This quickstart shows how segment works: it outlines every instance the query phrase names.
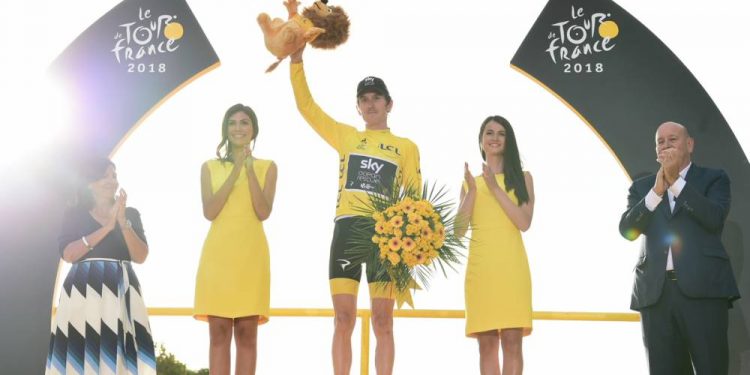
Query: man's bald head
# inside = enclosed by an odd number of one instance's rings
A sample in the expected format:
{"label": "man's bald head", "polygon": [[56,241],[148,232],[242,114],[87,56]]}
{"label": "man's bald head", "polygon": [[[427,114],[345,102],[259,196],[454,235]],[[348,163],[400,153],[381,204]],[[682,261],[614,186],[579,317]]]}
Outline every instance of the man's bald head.
{"label": "man's bald head", "polygon": [[683,168],[689,164],[691,155],[693,151],[694,142],[686,127],[676,122],[668,121],[661,124],[657,129],[655,137],[657,158],[658,159],[661,152],[668,150],[672,150],[680,160],[681,168]]}
{"label": "man's bald head", "polygon": [[682,131],[686,137],[690,138],[690,135],[687,128],[683,125],[676,122],[670,121],[669,121],[662,123],[657,129],[657,137],[660,130],[663,128],[668,129],[666,128]]}

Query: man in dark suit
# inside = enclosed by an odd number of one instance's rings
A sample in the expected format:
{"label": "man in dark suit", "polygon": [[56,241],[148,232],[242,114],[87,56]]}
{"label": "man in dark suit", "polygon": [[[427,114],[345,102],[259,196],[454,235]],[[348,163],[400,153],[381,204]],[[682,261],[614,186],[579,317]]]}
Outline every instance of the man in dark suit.
{"label": "man in dark suit", "polygon": [[688,374],[707,375],[727,375],[728,357],[727,327],[728,310],[739,295],[727,253],[721,242],[721,235],[730,205],[730,180],[723,170],[700,167],[691,162],[694,141],[684,126],[673,122],[660,124],[656,132],[656,154],[660,167],[655,174],[634,181],[629,190],[628,205],[620,220],[619,229],[624,238],[633,241],[643,233],[644,237],[639,259],[635,269],[635,279],[630,308],[640,312],[644,339],[651,374],[676,375]]}

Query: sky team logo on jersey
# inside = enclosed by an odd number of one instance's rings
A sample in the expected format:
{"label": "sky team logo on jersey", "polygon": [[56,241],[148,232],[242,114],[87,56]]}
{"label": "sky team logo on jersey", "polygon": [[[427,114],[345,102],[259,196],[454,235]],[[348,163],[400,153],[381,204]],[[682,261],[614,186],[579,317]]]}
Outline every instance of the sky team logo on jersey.
{"label": "sky team logo on jersey", "polygon": [[382,169],[384,167],[385,163],[381,162],[378,161],[378,159],[368,158],[370,159],[361,160],[360,163],[360,169],[374,172],[375,173],[379,173]]}
{"label": "sky team logo on jersey", "polygon": [[553,64],[561,63],[564,73],[602,73],[605,69],[604,63],[598,60],[595,56],[612,51],[615,47],[614,39],[619,35],[619,26],[611,17],[610,13],[597,12],[587,13],[584,8],[572,5],[570,11],[570,18],[551,24],[552,29],[547,36],[549,43],[546,51]]}
{"label": "sky team logo on jersey", "polygon": [[345,189],[350,190],[377,193],[387,193],[392,189],[398,169],[397,165],[391,161],[366,155],[354,154],[350,154],[348,162],[348,166],[347,175],[345,183]]}

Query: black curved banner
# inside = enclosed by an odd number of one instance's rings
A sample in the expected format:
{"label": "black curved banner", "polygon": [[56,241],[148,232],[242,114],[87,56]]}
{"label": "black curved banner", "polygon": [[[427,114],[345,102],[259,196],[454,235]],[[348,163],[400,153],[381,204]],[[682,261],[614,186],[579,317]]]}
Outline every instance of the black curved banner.
{"label": "black curved banner", "polygon": [[[511,61],[512,66],[547,89],[561,100],[597,133],[621,164],[626,173],[633,179],[656,171],[654,136],[657,126],[666,121],[676,121],[688,127],[696,143],[693,160],[698,164],[726,169],[732,182],[732,205],[724,233],[724,242],[730,255],[736,278],[740,283],[741,299],[730,312],[730,374],[750,374],[748,365],[742,366],[743,358],[750,355],[750,345],[746,325],[750,311],[750,277],[743,277],[748,271],[745,264],[749,248],[745,245],[744,234],[750,233],[750,166],[747,158],[730,127],[711,98],[698,81],[665,44],[629,13],[612,1],[602,0],[551,0],[547,4]],[[626,191],[612,192],[612,199],[622,199],[624,210],[626,205]]]}
{"label": "black curved banner", "polygon": [[[3,223],[0,227],[0,330],[0,362],[3,374],[43,374],[50,335],[50,310],[59,260],[57,237],[66,200],[63,186],[72,166],[79,157],[92,154],[107,155],[112,153],[134,128],[172,94],[203,74],[219,65],[219,59],[185,0],[154,1],[150,0],[123,0],[82,33],[52,64],[51,73],[66,94],[72,113],[70,123],[62,124],[65,133],[74,135],[71,144],[57,144],[54,150],[47,150],[25,166],[19,166],[14,178],[3,181],[3,190],[10,194],[0,209]],[[45,103],[40,103],[38,116],[44,116]]]}
{"label": "black curved banner", "polygon": [[79,142],[88,153],[92,151],[107,154],[150,112],[171,94],[205,72],[218,66],[219,59],[190,9],[184,0],[159,1],[147,0],[123,1],[86,30],[52,63],[52,73],[62,85],[72,104],[74,116],[72,123]]}

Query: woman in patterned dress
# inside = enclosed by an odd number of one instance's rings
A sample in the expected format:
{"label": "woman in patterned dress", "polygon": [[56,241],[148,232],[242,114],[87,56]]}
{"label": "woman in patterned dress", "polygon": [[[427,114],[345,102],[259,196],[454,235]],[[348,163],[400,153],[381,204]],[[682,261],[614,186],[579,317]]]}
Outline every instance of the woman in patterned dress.
{"label": "woman in patterned dress", "polygon": [[142,298],[141,287],[130,263],[144,263],[149,251],[139,211],[127,205],[127,194],[119,188],[115,165],[107,158],[96,158],[85,162],[80,173],[75,205],[65,211],[59,242],[59,248],[62,259],[73,264],[63,284],[56,313],[53,317],[51,338],[46,367],[46,374],[123,374],[140,375],[156,373],[155,353],[146,308]]}

